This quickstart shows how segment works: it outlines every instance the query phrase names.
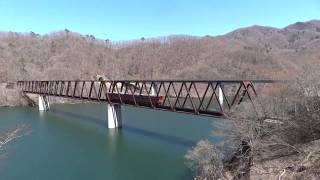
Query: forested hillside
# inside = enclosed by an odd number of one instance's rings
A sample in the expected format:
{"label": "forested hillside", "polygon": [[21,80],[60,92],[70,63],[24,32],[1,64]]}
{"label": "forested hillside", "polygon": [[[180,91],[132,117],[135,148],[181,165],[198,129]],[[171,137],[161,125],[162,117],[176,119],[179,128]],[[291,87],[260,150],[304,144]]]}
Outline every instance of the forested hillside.
{"label": "forested hillside", "polygon": [[64,79],[93,79],[96,74],[105,74],[111,79],[126,79],[130,78],[153,79],[243,79],[263,78],[284,79],[292,78],[295,74],[305,63],[320,63],[320,21],[315,21],[299,22],[282,29],[278,29],[269,27],[255,26],[239,29],[222,36],[211,37],[171,36],[122,42],[115,42],[108,40],[100,40],[91,35],[83,35],[67,30],[56,32],[41,36],[33,32],[28,33],[0,32],[0,82],[34,79],[41,80]]}

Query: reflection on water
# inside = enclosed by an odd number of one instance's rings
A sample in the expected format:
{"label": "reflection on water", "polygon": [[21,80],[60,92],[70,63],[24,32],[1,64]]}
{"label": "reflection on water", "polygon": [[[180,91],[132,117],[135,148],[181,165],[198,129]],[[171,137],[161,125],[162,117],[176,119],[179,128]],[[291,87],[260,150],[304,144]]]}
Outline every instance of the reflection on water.
{"label": "reflection on water", "polygon": [[185,165],[184,155],[188,149],[195,145],[197,141],[203,138],[209,138],[215,142],[221,139],[209,136],[212,128],[211,123],[218,121],[212,118],[143,109],[128,107],[123,107],[123,127],[119,129],[107,129],[106,104],[77,104],[75,105],[55,105],[48,111],[39,112],[36,108],[0,108],[0,131],[18,124],[31,124],[32,134],[17,140],[7,148],[10,153],[8,157],[0,159],[0,170],[1,178],[6,179],[75,179],[79,180],[86,179],[180,179],[191,179],[191,173]]}
{"label": "reflection on water", "polygon": [[108,147],[110,152],[112,153],[110,154],[116,155],[116,154],[118,151],[118,144],[121,143],[122,135],[121,131],[118,129],[109,129],[108,132],[107,140],[109,145],[109,147]]}

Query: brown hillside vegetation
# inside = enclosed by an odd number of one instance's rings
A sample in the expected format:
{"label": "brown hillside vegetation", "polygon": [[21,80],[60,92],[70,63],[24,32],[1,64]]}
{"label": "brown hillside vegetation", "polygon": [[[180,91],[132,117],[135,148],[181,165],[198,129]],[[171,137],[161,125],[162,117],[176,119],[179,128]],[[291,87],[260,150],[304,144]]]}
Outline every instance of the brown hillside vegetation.
{"label": "brown hillside vegetation", "polygon": [[[224,179],[243,180],[250,179],[255,180],[259,179],[268,180],[273,180],[277,179],[286,180],[313,180],[320,179],[320,92],[320,64],[304,65],[303,71],[298,73],[298,78],[290,83],[279,85],[279,88],[274,89],[272,94],[264,93],[260,94],[255,101],[254,107],[250,102],[244,102],[234,107],[231,111],[227,112],[227,117],[224,121],[223,126],[219,127],[213,130],[213,134],[222,136],[225,140],[220,144],[213,144],[206,140],[201,141],[192,149],[186,155],[189,165],[194,171],[198,179]],[[223,133],[214,134],[217,129],[224,129]]]}
{"label": "brown hillside vegetation", "polygon": [[254,26],[237,30],[222,36],[212,37],[173,36],[139,40],[122,42],[113,42],[109,40],[100,40],[91,35],[84,36],[67,30],[56,32],[41,36],[32,32],[28,33],[0,32],[0,82],[35,79],[39,80],[62,79],[92,79],[97,74],[105,74],[111,79],[125,79],[130,78],[153,79],[242,79],[261,78],[286,79],[294,77],[295,73],[305,64],[320,63],[320,21],[315,21],[299,22],[280,29],[258,26]]}

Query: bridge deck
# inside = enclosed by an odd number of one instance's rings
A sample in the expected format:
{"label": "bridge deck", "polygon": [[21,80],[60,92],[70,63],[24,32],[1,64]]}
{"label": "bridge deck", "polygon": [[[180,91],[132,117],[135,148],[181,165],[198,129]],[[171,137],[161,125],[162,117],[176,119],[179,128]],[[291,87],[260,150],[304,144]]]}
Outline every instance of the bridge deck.
{"label": "bridge deck", "polygon": [[240,103],[245,99],[251,101],[257,94],[254,84],[259,83],[274,83],[277,81],[267,80],[258,80],[248,81],[236,80],[214,81],[189,81],[183,80],[179,81],[165,80],[154,81],[150,80],[128,80],[106,81],[91,81],[79,80],[77,81],[18,81],[18,85],[24,93],[29,93],[68,98],[102,102],[113,104],[131,105],[139,107],[143,107],[173,111],[178,112],[192,113],[198,115],[223,116],[225,112],[229,110],[235,105]]}

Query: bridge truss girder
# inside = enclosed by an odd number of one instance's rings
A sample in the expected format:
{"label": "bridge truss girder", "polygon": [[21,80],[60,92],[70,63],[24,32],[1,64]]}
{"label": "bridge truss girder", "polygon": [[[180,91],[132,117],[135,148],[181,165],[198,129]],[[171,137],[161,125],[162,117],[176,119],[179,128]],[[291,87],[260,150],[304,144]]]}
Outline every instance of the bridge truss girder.
{"label": "bridge truss girder", "polygon": [[268,80],[250,80],[246,81],[240,80],[208,81],[202,81],[182,80],[178,81],[172,80],[161,80],[157,81],[149,80],[122,80],[100,81],[89,81],[83,80],[69,81],[57,80],[55,81],[18,81],[18,85],[23,92],[49,96],[61,97],[68,98],[101,102],[105,102],[112,104],[130,105],[138,107],[145,107],[155,109],[166,110],[176,112],[192,113],[198,115],[222,116],[234,106],[244,101],[250,101],[254,107],[253,99],[258,95],[256,90],[254,84],[260,84],[273,83],[276,81]]}

